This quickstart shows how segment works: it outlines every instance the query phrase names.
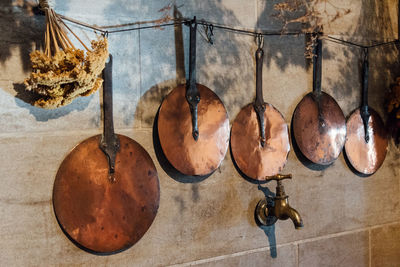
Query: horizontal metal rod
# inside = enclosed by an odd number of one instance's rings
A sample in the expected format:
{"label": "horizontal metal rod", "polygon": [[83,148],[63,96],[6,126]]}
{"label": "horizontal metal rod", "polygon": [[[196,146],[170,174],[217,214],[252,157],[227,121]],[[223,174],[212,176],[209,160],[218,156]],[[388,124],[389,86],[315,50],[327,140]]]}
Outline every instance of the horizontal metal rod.
{"label": "horizontal metal rod", "polygon": [[[77,20],[58,14],[61,18],[70,22],[93,30],[98,31],[104,34],[108,34],[132,31],[156,28],[160,28],[170,26],[180,25],[188,23],[191,19],[180,19],[170,23],[158,24],[153,21],[147,22],[135,22],[118,25],[101,26],[91,25],[81,21]],[[259,35],[268,36],[296,36],[310,34],[314,34],[317,32],[305,32],[301,31],[295,32],[273,31],[252,30],[248,29],[243,29],[237,28],[230,26],[218,24],[204,20],[199,20],[198,24],[206,26],[212,26],[219,29],[230,31],[236,33],[250,35],[255,36]],[[345,45],[358,47],[361,48],[373,48],[391,44],[399,43],[399,39],[389,41],[371,45],[365,45],[327,35],[325,36],[322,34],[321,36],[326,40]],[[128,25],[146,24],[150,24],[151,23],[154,25],[142,26],[138,26],[130,28],[124,28]],[[106,30],[110,28],[122,28],[124,29]]]}
{"label": "horizontal metal rod", "polygon": [[355,46],[361,48],[372,48],[390,44],[394,44],[399,42],[399,40],[398,39],[392,40],[386,42],[382,42],[377,44],[369,45],[364,45],[349,41],[341,39],[327,35],[324,39],[330,41],[337,43],[343,44],[344,45]]}

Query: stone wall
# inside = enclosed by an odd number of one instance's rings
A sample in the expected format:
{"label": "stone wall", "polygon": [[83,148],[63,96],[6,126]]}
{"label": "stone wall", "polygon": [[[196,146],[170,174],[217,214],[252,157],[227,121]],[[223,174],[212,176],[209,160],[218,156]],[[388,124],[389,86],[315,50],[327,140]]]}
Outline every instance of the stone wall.
{"label": "stone wall", "polygon": [[[391,142],[385,163],[377,173],[367,178],[355,175],[346,164],[343,154],[332,166],[323,170],[312,170],[301,163],[292,148],[284,173],[292,173],[295,178],[284,183],[291,205],[301,213],[305,227],[296,231],[290,221],[279,221],[272,227],[259,228],[254,221],[254,207],[264,194],[258,185],[245,180],[237,172],[228,153],[220,168],[211,176],[199,183],[191,183],[169,174],[157,155],[152,136],[154,118],[163,98],[187,73],[188,27],[169,27],[110,34],[110,52],[114,55],[114,115],[116,131],[135,139],[149,152],[158,170],[161,192],[160,207],[156,218],[146,235],[130,250],[111,256],[96,256],[80,250],[63,234],[54,216],[52,204],[52,187],[59,165],[72,148],[84,139],[102,132],[100,104],[102,92],[76,100],[68,106],[54,110],[42,110],[28,104],[30,97],[20,85],[29,72],[29,52],[40,46],[43,35],[44,16],[34,15],[30,8],[36,1],[2,0],[0,6],[0,168],[2,176],[0,190],[0,263],[5,266],[94,265],[150,266],[184,265],[213,266],[400,266],[400,152]],[[211,45],[198,35],[197,80],[217,93],[227,107],[231,124],[239,110],[255,98],[255,42],[253,37],[215,29],[215,43]],[[282,112],[289,126],[295,106],[305,94],[311,90],[312,75],[304,56],[305,41],[303,36],[266,37],[263,84],[264,98]],[[352,10],[349,14],[323,27],[326,33],[357,41],[393,39],[397,37],[397,0],[335,0],[330,3]],[[242,28],[279,30],[283,25],[273,17],[273,4],[280,1],[262,0],[176,0],[176,16],[203,18],[218,23]],[[324,41],[322,89],[337,99],[346,116],[360,104],[360,49]],[[163,14],[158,11],[169,1],[87,0],[57,1],[54,7],[56,12],[93,24],[106,25],[158,19]],[[400,73],[397,47],[389,45],[370,50],[370,104],[384,117],[383,100],[386,91]],[[74,30],[87,41],[94,33],[73,25]],[[333,12],[332,5],[320,5],[319,11]],[[262,185],[274,193],[275,183]]]}

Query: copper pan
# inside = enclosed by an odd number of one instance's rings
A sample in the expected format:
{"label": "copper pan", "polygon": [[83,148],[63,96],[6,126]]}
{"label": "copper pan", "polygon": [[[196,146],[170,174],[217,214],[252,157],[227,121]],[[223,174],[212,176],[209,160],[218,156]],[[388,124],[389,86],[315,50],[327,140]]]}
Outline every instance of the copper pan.
{"label": "copper pan", "polygon": [[366,48],[364,52],[362,79],[363,80],[362,89],[362,106],[354,111],[347,120],[347,134],[345,146],[345,150],[347,158],[352,167],[359,173],[367,175],[371,175],[379,169],[383,162],[386,156],[388,143],[387,135],[387,131],[381,118],[377,112],[368,106],[368,74],[369,70],[368,57],[368,49]]}
{"label": "copper pan", "polygon": [[337,159],[344,146],[346,134],[346,127],[344,114],[335,100],[329,95],[321,91],[321,75],[322,53],[322,43],[317,35],[314,50],[313,77],[313,92],[308,94],[300,101],[295,110],[293,117],[293,132],[295,140],[302,154],[310,161],[320,165],[329,165]]}
{"label": "copper pan", "polygon": [[275,175],[282,171],[287,161],[287,157],[290,150],[288,127],[281,113],[274,107],[270,104],[264,102],[262,88],[262,75],[263,57],[264,53],[262,47],[263,42],[261,34],[258,37],[258,48],[255,54],[256,62],[256,98],[254,103],[249,104],[242,109],[237,116],[232,126],[231,139],[231,149],[233,158],[239,170],[249,178],[259,180],[264,180],[269,176]]}
{"label": "copper pan", "polygon": [[146,232],[155,218],[159,204],[159,183],[156,169],[151,158],[142,146],[128,137],[114,134],[112,111],[112,59],[110,54],[110,62],[106,64],[106,68],[104,72],[104,92],[103,97],[104,119],[104,134],[88,138],[75,147],[63,161],[57,173],[53,190],[53,204],[56,217],[64,233],[77,245],[87,251],[98,254],[111,254],[127,249],[136,243]]}
{"label": "copper pan", "polygon": [[202,176],[210,174],[218,168],[225,156],[228,147],[229,139],[229,119],[225,108],[222,102],[214,92],[205,86],[200,84],[196,83],[195,71],[196,57],[196,35],[197,23],[195,18],[190,24],[190,44],[189,67],[189,79],[185,85],[181,85],[171,91],[163,101],[159,110],[157,126],[159,139],[163,153],[172,166],[181,173],[185,175],[195,176]]}

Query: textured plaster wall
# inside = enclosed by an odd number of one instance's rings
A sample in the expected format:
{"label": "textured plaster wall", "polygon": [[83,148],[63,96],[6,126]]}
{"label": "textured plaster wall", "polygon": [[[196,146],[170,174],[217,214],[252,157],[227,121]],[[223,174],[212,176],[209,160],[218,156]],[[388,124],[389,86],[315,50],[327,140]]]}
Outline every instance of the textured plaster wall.
{"label": "textured plaster wall", "polygon": [[[284,183],[291,203],[302,215],[305,227],[296,231],[290,221],[280,221],[273,227],[260,228],[255,223],[253,214],[256,203],[265,195],[258,186],[242,178],[237,172],[228,153],[220,168],[210,177],[198,183],[190,183],[169,173],[168,168],[162,168],[152,137],[153,121],[162,99],[175,85],[183,80],[187,71],[188,27],[141,30],[109,35],[110,50],[114,57],[114,115],[116,131],[134,138],[147,149],[156,165],[159,174],[161,193],[160,207],[155,221],[145,236],[132,248],[122,253],[110,256],[97,256],[84,252],[72,244],[62,232],[54,216],[51,197],[54,178],[60,164],[71,149],[84,139],[102,131],[100,105],[102,92],[76,100],[68,106],[55,110],[44,110],[28,105],[30,95],[24,92],[21,82],[29,74],[29,52],[42,43],[44,18],[33,14],[29,7],[36,1],[0,0],[0,7],[0,233],[0,265],[8,266],[89,265],[162,266],[177,264],[207,266],[400,266],[400,151],[391,144],[383,167],[373,176],[364,179],[351,172],[342,155],[327,169],[317,171],[306,167],[300,162],[292,148],[284,173],[293,173],[294,179]],[[216,92],[226,105],[231,123],[241,108],[255,98],[255,63],[253,57],[256,47],[253,37],[214,29],[216,43],[209,45],[198,35],[197,80]],[[311,88],[312,76],[304,56],[304,37],[266,37],[263,85],[265,99],[281,111],[289,125],[296,105]],[[351,13],[324,27],[326,33],[357,41],[365,38],[378,40],[397,38],[397,0],[332,0],[334,5],[351,9]],[[244,28],[279,29],[283,26],[272,17],[274,0],[209,0],[205,1],[177,0],[177,16],[204,18],[214,22]],[[140,1],[136,0],[57,0],[54,7],[57,12],[93,24],[116,24],[157,19],[162,15],[158,11],[169,2],[165,0]],[[336,99],[346,116],[360,104],[360,49],[324,41],[323,89]],[[391,45],[370,50],[370,104],[384,117],[383,96],[396,77],[400,75],[397,49]],[[74,30],[86,40],[94,36],[91,32],[75,26]],[[275,183],[264,185],[274,192]]]}

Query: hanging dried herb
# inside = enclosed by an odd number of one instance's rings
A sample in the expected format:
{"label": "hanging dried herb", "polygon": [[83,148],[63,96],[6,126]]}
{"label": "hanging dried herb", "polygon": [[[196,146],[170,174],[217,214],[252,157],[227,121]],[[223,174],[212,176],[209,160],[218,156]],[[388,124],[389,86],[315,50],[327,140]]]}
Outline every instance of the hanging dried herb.
{"label": "hanging dried herb", "polygon": [[283,22],[283,31],[287,30],[288,26],[291,24],[301,23],[301,27],[304,32],[318,32],[323,30],[323,26],[332,23],[338,19],[350,13],[352,11],[348,8],[344,8],[334,5],[330,0],[284,0],[274,5],[274,10],[279,12],[273,16]]}
{"label": "hanging dried herb", "polygon": [[[106,37],[101,37],[91,42],[91,50],[78,37],[50,7],[44,9],[46,17],[45,51],[33,51],[30,55],[32,71],[29,77],[24,82],[27,90],[35,92],[39,95],[39,99],[34,102],[35,106],[47,109],[57,108],[68,104],[77,97],[82,96],[87,96],[91,94],[101,87],[103,80],[99,76],[104,68],[108,55],[108,43]],[[75,48],[71,41],[68,37],[65,29],[71,32],[85,48],[86,52],[80,49]]]}

